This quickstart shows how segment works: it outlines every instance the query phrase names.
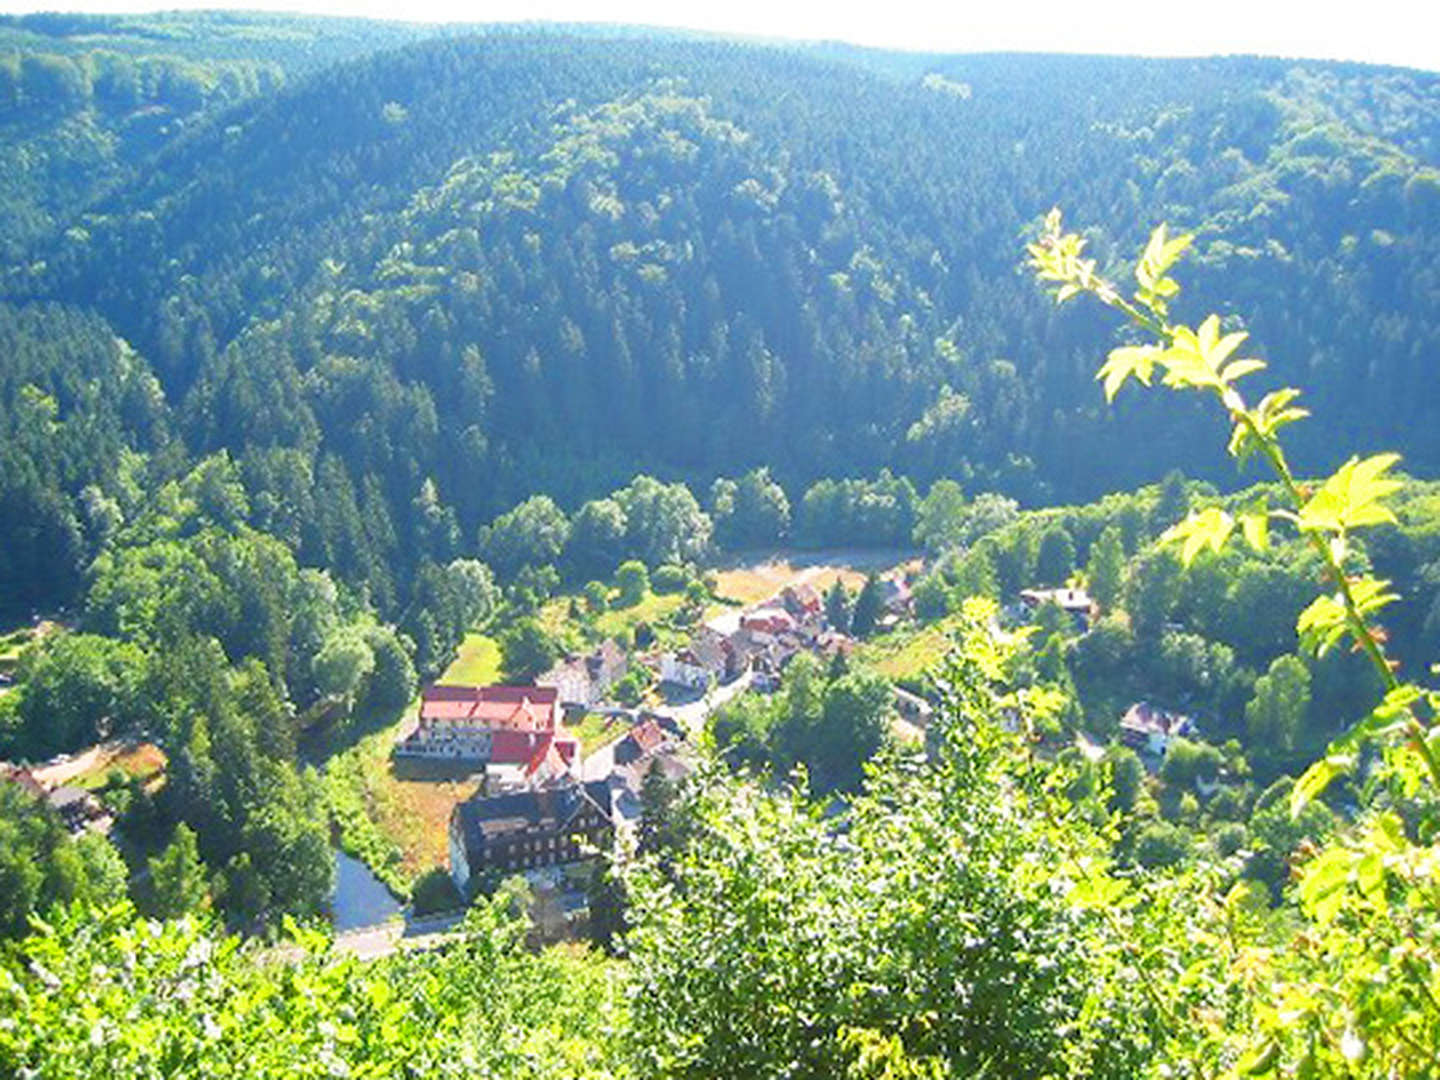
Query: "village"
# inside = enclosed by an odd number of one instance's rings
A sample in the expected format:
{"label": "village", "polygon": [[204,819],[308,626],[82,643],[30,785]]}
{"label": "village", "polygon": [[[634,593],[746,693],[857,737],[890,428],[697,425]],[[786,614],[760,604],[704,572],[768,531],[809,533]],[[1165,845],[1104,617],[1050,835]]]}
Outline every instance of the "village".
{"label": "village", "polygon": [[[923,566],[912,559],[872,575],[878,590],[877,646],[854,637],[828,617],[819,568],[776,575],[784,581],[773,593],[748,580],[750,599],[712,609],[685,633],[636,647],[634,633],[606,637],[582,651],[569,652],[531,681],[465,680],[449,673],[425,688],[394,730],[380,733],[388,764],[377,758],[368,768],[400,774],[408,789],[424,791],[427,814],[443,832],[443,868],[453,886],[451,909],[516,879],[523,880],[536,942],[584,939],[592,933],[591,906],[601,854],[634,842],[646,811],[646,784],[657,780],[672,787],[697,768],[697,742],[712,714],[744,694],[774,694],[794,657],[806,654],[829,666],[858,654],[890,677],[890,734],[900,741],[923,746],[934,709],[913,678],[933,661],[940,625],[917,619],[912,586]],[[101,794],[121,776],[154,790],[164,782],[166,754],[142,735],[116,740],[32,766],[0,762],[0,776],[48,804],[71,834],[108,833],[115,821]],[[1173,738],[1199,736],[1193,719],[1139,700],[1119,717],[1118,739],[1138,752],[1151,775],[1157,771]],[[1097,609],[1082,587],[1027,588],[1001,609],[992,631],[1004,635],[1053,606],[1082,635],[1090,626]],[[337,920],[337,930],[363,934],[372,928],[364,917]],[[623,704],[620,692],[625,685],[649,688],[642,700]],[[1206,797],[1219,785],[1213,778],[1200,778],[1195,788]],[[390,901],[376,911],[391,919],[399,904]],[[406,917],[412,925],[432,911],[410,910]],[[450,669],[461,676],[473,668],[458,660]],[[832,585],[843,571],[824,570]],[[368,878],[363,863],[349,863]]]}
{"label": "village", "polygon": [[[712,712],[742,694],[775,692],[787,665],[803,652],[828,663],[852,655],[860,643],[827,620],[823,595],[803,580],[760,602],[710,616],[679,646],[628,653],[612,638],[586,652],[567,655],[528,685],[460,685],[442,682],[424,688],[413,725],[392,747],[395,759],[462,764],[482,777],[474,794],[452,806],[447,831],[448,870],[459,897],[465,901],[516,874],[524,878],[532,895],[531,915],[542,940],[584,936],[589,930],[588,898],[596,855],[621,837],[632,842],[645,809],[644,790],[648,775],[675,784],[695,768],[694,743]],[[1172,739],[1199,735],[1193,719],[1141,702],[1134,703],[1118,722],[1120,742],[1138,751],[1150,772],[1155,773]],[[1094,616],[1094,604],[1083,588],[1025,589],[1000,615],[1007,625],[1024,625],[1044,605],[1057,606],[1081,633]],[[891,731],[899,739],[922,744],[935,707],[925,697],[893,684]],[[892,631],[915,622],[909,575],[899,569],[879,579],[883,629]],[[611,693],[633,666],[640,665],[662,694],[664,704],[621,706]],[[587,749],[577,729],[598,716],[612,736]],[[1196,781],[1202,794],[1210,794],[1215,781]]]}
{"label": "village", "polygon": [[[788,662],[804,651],[827,661],[853,652],[856,640],[827,622],[823,598],[814,586],[801,580],[760,603],[716,614],[702,622],[683,645],[628,653],[612,638],[585,653],[567,655],[530,685],[459,685],[442,682],[424,688],[413,725],[393,746],[395,759],[465,765],[483,776],[475,795],[453,806],[448,827],[448,867],[459,896],[466,899],[512,875],[523,875],[535,899],[531,912],[543,933],[553,937],[583,935],[589,914],[586,903],[593,855],[617,836],[633,836],[644,808],[643,789],[653,773],[674,784],[694,768],[693,743],[711,712],[741,693],[774,691]],[[903,572],[880,578],[881,617],[888,628],[912,617],[912,597]],[[642,666],[664,703],[627,707],[615,702],[612,691],[634,664]],[[895,722],[922,739],[931,708],[921,697],[895,688]],[[577,728],[589,717],[601,717],[612,735],[585,753]]]}
{"label": "village", "polygon": [[[791,659],[805,652],[827,663],[850,657],[861,644],[844,629],[830,625],[821,591],[801,574],[764,599],[708,614],[680,643],[628,650],[612,637],[584,652],[567,654],[529,684],[465,683],[443,678],[425,689],[389,748],[394,767],[420,767],[438,796],[456,789],[455,776],[471,781],[449,805],[444,850],[456,900],[462,903],[516,875],[526,880],[539,940],[582,938],[589,932],[589,902],[598,852],[611,849],[618,836],[632,842],[644,811],[644,787],[652,773],[674,785],[696,767],[695,742],[713,712],[744,693],[773,693]],[[49,804],[72,834],[109,831],[115,820],[98,794],[106,776],[135,775],[152,787],[163,782],[165,755],[156,745],[133,737],[35,765],[0,764],[0,776]],[[1155,771],[1172,737],[1197,734],[1192,719],[1138,701],[1120,718],[1119,735]],[[1006,623],[1022,623],[1047,603],[1057,606],[1082,633],[1093,615],[1093,603],[1081,588],[1025,589],[1002,614]],[[891,634],[914,626],[913,563],[879,576],[880,629]],[[892,734],[901,739],[922,743],[934,706],[921,695],[894,684]],[[633,667],[654,690],[646,703],[623,705],[614,693]]]}

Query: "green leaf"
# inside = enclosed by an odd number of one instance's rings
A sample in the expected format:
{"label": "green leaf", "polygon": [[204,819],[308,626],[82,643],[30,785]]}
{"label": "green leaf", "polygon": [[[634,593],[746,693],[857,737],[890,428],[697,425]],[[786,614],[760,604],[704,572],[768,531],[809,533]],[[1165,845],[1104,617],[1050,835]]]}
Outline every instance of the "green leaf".
{"label": "green leaf", "polygon": [[1250,508],[1239,515],[1238,521],[1246,541],[1255,552],[1263,552],[1268,549],[1269,531],[1269,511],[1265,500],[1261,498],[1252,504]]}
{"label": "green leaf", "polygon": [[1152,345],[1138,346],[1122,346],[1111,351],[1096,377],[1103,380],[1107,402],[1111,402],[1125,381],[1133,375],[1143,383],[1149,386],[1160,349]]}
{"label": "green leaf", "polygon": [[1387,591],[1390,581],[1365,576],[1350,580],[1351,597],[1358,615],[1364,618],[1399,599],[1397,594]]}
{"label": "green leaf", "polygon": [[1279,1060],[1280,1046],[1273,1037],[1267,1036],[1261,1042],[1247,1050],[1237,1063],[1236,1071],[1239,1075],[1250,1076],[1258,1076],[1273,1072]]}
{"label": "green leaf", "polygon": [[1299,526],[1305,530],[1338,532],[1367,525],[1396,522],[1395,515],[1380,501],[1399,489],[1401,482],[1384,475],[1400,460],[1397,454],[1381,454],[1362,460],[1353,458],[1333,474],[1300,511]]}
{"label": "green leaf", "polygon": [[1300,391],[1294,388],[1286,387],[1267,394],[1257,406],[1257,412],[1263,420],[1259,425],[1263,433],[1272,434],[1280,427],[1309,415],[1307,409],[1289,407],[1300,395]]}
{"label": "green leaf", "polygon": [[1200,551],[1207,547],[1218,553],[1233,530],[1236,523],[1232,517],[1217,506],[1189,515],[1186,519],[1167,530],[1160,539],[1161,544],[1182,544],[1181,558],[1184,565],[1189,566]]}
{"label": "green leaf", "polygon": [[1369,900],[1377,901],[1383,898],[1384,890],[1384,857],[1380,852],[1371,850],[1363,854],[1354,866],[1356,883],[1361,893]]}
{"label": "green leaf", "polygon": [[1296,816],[1326,789],[1334,779],[1349,772],[1355,761],[1353,754],[1327,754],[1327,756],[1312,763],[1300,777],[1291,793],[1290,806],[1292,817]]}
{"label": "green leaf", "polygon": [[1344,635],[1347,628],[1346,610],[1342,601],[1333,596],[1325,595],[1316,598],[1297,618],[1297,629],[1302,647],[1317,656],[1324,656]]}
{"label": "green leaf", "polygon": [[1322,923],[1329,922],[1337,911],[1344,898],[1344,891],[1349,883],[1354,857],[1350,851],[1341,847],[1331,847],[1306,866],[1300,884],[1300,898],[1305,910]]}
{"label": "green leaf", "polygon": [[1162,296],[1171,295],[1178,291],[1178,286],[1164,275],[1178,260],[1193,240],[1193,235],[1185,234],[1172,238],[1168,234],[1168,226],[1163,222],[1152,233],[1136,267],[1136,278],[1142,288]]}
{"label": "green leaf", "polygon": [[1222,380],[1228,383],[1245,376],[1265,369],[1267,365],[1262,361],[1252,358],[1243,358],[1228,362],[1220,372]]}

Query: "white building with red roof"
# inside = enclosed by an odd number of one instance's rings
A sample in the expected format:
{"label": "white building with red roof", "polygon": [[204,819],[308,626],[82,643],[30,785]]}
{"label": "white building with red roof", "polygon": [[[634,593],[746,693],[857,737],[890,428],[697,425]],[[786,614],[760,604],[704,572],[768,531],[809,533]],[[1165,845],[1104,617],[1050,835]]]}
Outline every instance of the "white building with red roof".
{"label": "white building with red roof", "polygon": [[416,730],[395,747],[398,755],[516,765],[527,764],[539,753],[543,758],[552,748],[564,761],[574,761],[577,748],[574,740],[562,737],[560,697],[556,687],[494,685],[485,687],[436,685],[424,690]]}

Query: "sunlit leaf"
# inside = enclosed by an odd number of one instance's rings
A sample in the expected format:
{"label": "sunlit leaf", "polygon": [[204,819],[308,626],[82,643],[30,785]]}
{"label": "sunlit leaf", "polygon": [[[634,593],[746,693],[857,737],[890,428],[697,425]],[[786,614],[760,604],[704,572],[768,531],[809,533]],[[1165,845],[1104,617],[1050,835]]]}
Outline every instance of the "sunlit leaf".
{"label": "sunlit leaf", "polygon": [[1133,375],[1146,385],[1150,383],[1160,350],[1155,345],[1123,346],[1112,350],[1097,375],[1097,379],[1103,379],[1107,401],[1112,401],[1125,381]]}
{"label": "sunlit leaf", "polygon": [[1206,548],[1218,553],[1233,530],[1236,522],[1229,514],[1217,507],[1212,507],[1192,514],[1166,531],[1160,539],[1160,543],[1170,545],[1178,544],[1182,547],[1181,560],[1187,567],[1201,551]]}
{"label": "sunlit leaf", "polygon": [[1333,780],[1349,772],[1354,764],[1354,755],[1342,754],[1327,754],[1327,756],[1316,761],[1309,766],[1296,783],[1291,793],[1290,808],[1292,816],[1296,816],[1312,801],[1324,792]]}

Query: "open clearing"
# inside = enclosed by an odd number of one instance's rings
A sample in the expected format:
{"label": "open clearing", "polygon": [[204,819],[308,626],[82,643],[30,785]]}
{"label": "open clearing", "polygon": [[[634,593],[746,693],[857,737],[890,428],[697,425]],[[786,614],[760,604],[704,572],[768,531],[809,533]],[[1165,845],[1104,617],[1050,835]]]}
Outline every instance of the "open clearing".
{"label": "open clearing", "polygon": [[885,677],[896,681],[915,680],[937,664],[952,646],[951,632],[960,625],[958,619],[946,618],[917,630],[906,627],[863,643],[856,652],[856,659]]}
{"label": "open clearing", "polygon": [[631,725],[622,718],[604,716],[596,713],[587,713],[578,724],[565,724],[566,733],[580,740],[582,757],[587,757],[596,749],[620,738],[629,731]]}
{"label": "open clearing", "polygon": [[477,632],[471,632],[466,635],[459,648],[456,658],[449,666],[438,681],[443,684],[456,685],[488,685],[499,681],[501,677],[501,655],[499,645],[493,637]]}
{"label": "open clearing", "polygon": [[139,742],[126,738],[101,743],[45,766],[35,768],[33,772],[37,780],[49,786],[72,785],[93,788],[104,787],[111,770],[118,770],[129,776],[141,778],[150,788],[157,786],[167,763],[165,753],[153,743]]}
{"label": "open clearing", "polygon": [[808,584],[822,593],[832,587],[838,577],[852,593],[859,588],[870,571],[884,573],[919,561],[914,552],[901,550],[872,551],[854,550],[821,550],[812,552],[782,551],[758,558],[753,557],[716,570],[717,592],[721,598],[746,607],[768,600],[788,586]]}
{"label": "open clearing", "polygon": [[392,758],[393,743],[414,723],[414,709],[409,709],[397,723],[368,736],[327,763],[325,776],[333,814],[342,835],[342,846],[373,868],[400,895],[408,893],[408,885],[420,874],[436,866],[448,866],[448,822],[453,805],[470,797],[479,789],[481,777],[472,767]]}
{"label": "open clearing", "polygon": [[146,787],[152,791],[160,785],[168,760],[163,750],[154,744],[146,743],[126,744],[109,751],[92,767],[75,778],[72,783],[88,788],[95,789],[106,786],[112,773],[117,771],[129,778],[139,779]]}

